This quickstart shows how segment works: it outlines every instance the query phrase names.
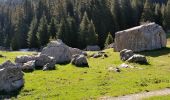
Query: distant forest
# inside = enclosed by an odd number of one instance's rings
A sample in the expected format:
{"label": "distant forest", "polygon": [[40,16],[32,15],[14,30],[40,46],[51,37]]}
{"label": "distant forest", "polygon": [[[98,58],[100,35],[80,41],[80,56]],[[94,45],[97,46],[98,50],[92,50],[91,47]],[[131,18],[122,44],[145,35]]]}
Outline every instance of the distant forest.
{"label": "distant forest", "polygon": [[114,37],[115,32],[148,22],[155,22],[163,27],[166,31],[170,30],[170,0],[0,0],[0,45],[7,48],[11,48],[12,50],[16,50],[24,48],[40,48],[44,46],[51,40],[61,39],[65,43],[70,46],[83,49],[88,45],[98,45],[103,48],[106,42],[107,38]]}

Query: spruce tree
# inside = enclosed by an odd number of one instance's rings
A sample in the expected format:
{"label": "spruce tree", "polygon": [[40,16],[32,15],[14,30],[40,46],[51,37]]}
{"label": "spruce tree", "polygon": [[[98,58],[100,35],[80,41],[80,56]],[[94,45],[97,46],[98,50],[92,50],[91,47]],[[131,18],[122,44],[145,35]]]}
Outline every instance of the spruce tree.
{"label": "spruce tree", "polygon": [[113,38],[111,34],[112,33],[109,33],[106,39],[105,43],[105,47],[106,47],[112,43],[114,42]]}
{"label": "spruce tree", "polygon": [[111,12],[113,16],[114,25],[115,31],[119,31],[117,30],[121,29],[121,22],[122,24],[121,20],[122,22],[122,17],[123,17],[121,13],[121,9],[119,0],[112,0],[111,3]]}
{"label": "spruce tree", "polygon": [[67,18],[67,19],[69,26],[69,35],[70,33],[69,38],[70,44],[67,44],[72,47],[77,47],[78,45],[77,46],[78,38],[78,27],[74,18],[70,16]]}
{"label": "spruce tree", "polygon": [[145,22],[149,21],[150,22],[154,22],[155,20],[155,16],[154,11],[153,7],[154,8],[150,1],[148,0],[146,0],[144,7],[144,10],[142,14],[141,22]]}
{"label": "spruce tree", "polygon": [[91,21],[89,24],[88,28],[88,32],[87,43],[86,41],[87,45],[96,45],[97,44],[98,36],[96,32],[95,27],[92,20]]}
{"label": "spruce tree", "polygon": [[60,24],[59,29],[57,34],[58,36],[57,35],[58,39],[60,39],[65,43],[68,45],[70,44],[69,40],[70,34],[69,35],[70,28],[68,22],[65,18],[63,18]]}
{"label": "spruce tree", "polygon": [[28,35],[28,39],[27,39],[29,47],[30,48],[38,48],[39,47],[37,35],[36,36],[37,32],[38,25],[37,22],[37,18],[36,17],[32,20],[29,30]]}
{"label": "spruce tree", "polygon": [[44,14],[40,20],[39,26],[38,27],[37,36],[39,43],[41,46],[45,46],[49,41],[50,34],[49,36],[48,31],[48,29],[47,20],[45,15]]}
{"label": "spruce tree", "polygon": [[57,28],[57,22],[55,18],[54,17],[50,20],[52,21],[50,22],[48,31],[50,34],[52,39],[56,39],[57,38],[56,35],[58,26]]}
{"label": "spruce tree", "polygon": [[84,48],[88,45],[93,45],[97,44],[97,36],[95,31],[95,27],[92,20],[91,23],[88,17],[86,12],[85,12],[82,20],[80,24],[79,36],[81,36],[79,38],[80,48]]}
{"label": "spruce tree", "polygon": [[163,18],[162,17],[161,8],[160,4],[156,4],[155,11],[155,22],[160,25],[162,26]]}
{"label": "spruce tree", "polygon": [[122,9],[123,19],[122,18],[123,23],[121,24],[123,24],[123,28],[128,28],[134,26],[132,25],[133,19],[132,14],[133,16],[133,11],[132,6],[130,0],[121,0]]}
{"label": "spruce tree", "polygon": [[164,23],[165,21],[165,26],[166,30],[170,30],[170,0],[168,0],[165,11],[165,20]]}

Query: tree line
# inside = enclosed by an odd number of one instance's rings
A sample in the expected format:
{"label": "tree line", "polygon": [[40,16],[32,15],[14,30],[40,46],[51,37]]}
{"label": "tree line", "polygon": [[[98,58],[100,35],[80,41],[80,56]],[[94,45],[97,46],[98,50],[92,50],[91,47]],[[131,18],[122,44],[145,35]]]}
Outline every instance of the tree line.
{"label": "tree line", "polygon": [[0,45],[13,50],[17,50],[23,48],[40,48],[45,45],[51,40],[61,39],[65,43],[69,46],[84,49],[88,45],[98,45],[103,48],[105,46],[114,41],[114,36],[115,32],[148,22],[155,22],[160,25],[162,25],[165,30],[170,30],[170,0],[21,0],[13,1],[9,0],[3,1],[1,1],[0,6]]}

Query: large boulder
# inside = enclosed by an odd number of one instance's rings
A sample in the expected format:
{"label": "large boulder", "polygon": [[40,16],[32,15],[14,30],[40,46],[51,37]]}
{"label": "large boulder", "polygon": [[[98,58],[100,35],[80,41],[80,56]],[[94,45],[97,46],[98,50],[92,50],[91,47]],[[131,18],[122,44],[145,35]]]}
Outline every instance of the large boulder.
{"label": "large boulder", "polygon": [[80,55],[76,54],[78,55],[73,55],[71,63],[74,65],[78,66],[79,67],[88,67],[88,63],[87,59],[85,55]]}
{"label": "large boulder", "polygon": [[71,55],[82,54],[84,52],[82,50],[75,48],[73,48],[69,47],[71,54]]}
{"label": "large boulder", "polygon": [[166,34],[162,27],[157,24],[153,23],[150,23],[146,24],[129,29],[122,31],[116,33],[115,36],[115,51],[120,51],[124,49],[134,50],[132,51],[137,52],[148,50],[150,50],[159,49],[163,47],[167,47],[166,46],[167,43]]}
{"label": "large boulder", "polygon": [[17,66],[9,61],[8,61],[4,63],[3,63],[0,68],[0,92],[5,92],[9,93],[10,92],[19,90],[24,84],[23,74],[21,69]]}
{"label": "large boulder", "polygon": [[35,60],[31,61],[27,61],[29,62],[25,63],[22,65],[21,66],[22,71],[27,72],[31,72],[35,70]]}
{"label": "large boulder", "polygon": [[71,59],[72,55],[70,50],[68,46],[64,44],[61,40],[56,40],[58,41],[52,41],[46,46],[48,47],[43,48],[42,53],[41,51],[41,55],[45,55],[50,56],[55,58],[57,64],[58,62],[58,64],[67,63],[71,61]]}
{"label": "large boulder", "polygon": [[147,64],[148,64],[148,62],[145,56],[139,54],[135,54],[127,60],[127,62],[134,63]]}
{"label": "large boulder", "polygon": [[120,57],[122,61],[126,61],[127,60],[132,56],[135,54],[132,52],[134,51],[125,49],[120,52]]}
{"label": "large boulder", "polygon": [[36,59],[35,64],[35,66],[39,68],[43,68],[47,63],[49,67],[54,69],[55,68],[56,60],[54,57],[51,57],[44,54],[42,54]]}
{"label": "large boulder", "polygon": [[87,51],[100,51],[102,49],[97,45],[93,45],[95,46],[88,46],[84,49]]}
{"label": "large boulder", "polygon": [[22,56],[18,56],[15,58],[15,62],[18,63],[26,63],[30,61],[36,60],[38,56],[31,56],[26,55]]}

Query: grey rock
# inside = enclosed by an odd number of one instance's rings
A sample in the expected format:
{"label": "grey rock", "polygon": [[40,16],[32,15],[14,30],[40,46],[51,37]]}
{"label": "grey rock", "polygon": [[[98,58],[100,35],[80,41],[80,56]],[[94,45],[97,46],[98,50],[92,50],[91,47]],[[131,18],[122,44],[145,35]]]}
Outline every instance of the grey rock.
{"label": "grey rock", "polygon": [[49,64],[48,66],[51,68],[51,67],[55,67],[56,61],[54,57],[52,57],[45,55],[41,54],[36,60],[35,62],[35,66],[39,68],[43,68],[43,66],[46,66],[44,65]]}
{"label": "grey rock", "polygon": [[71,55],[80,54],[84,53],[83,52],[82,50],[75,48],[73,48],[69,47],[69,49],[71,53]]}
{"label": "grey rock", "polygon": [[24,80],[23,78],[24,74],[23,74],[21,69],[17,66],[14,64],[13,64],[9,61],[6,62],[1,65],[0,66],[2,66],[2,68],[0,68],[0,92],[5,92],[10,93],[8,92],[18,91],[23,85],[24,87]]}
{"label": "grey rock", "polygon": [[23,64],[21,67],[22,71],[27,72],[31,72],[35,70],[35,60],[31,61],[27,61],[29,62]]}
{"label": "grey rock", "polygon": [[15,65],[17,64],[12,63],[10,60],[8,60],[5,62],[1,65],[0,64],[0,69],[4,68],[13,67],[11,68],[15,67],[19,67]]}
{"label": "grey rock", "polygon": [[127,60],[135,54],[132,52],[134,51],[125,49],[120,52],[120,57],[122,61],[126,61]]}
{"label": "grey rock", "polygon": [[54,70],[55,69],[55,65],[50,65],[52,64],[48,63],[47,64],[43,66],[43,71]]}
{"label": "grey rock", "polygon": [[134,63],[147,64],[148,64],[148,62],[145,56],[143,55],[137,54],[135,54],[127,60],[127,62]]}
{"label": "grey rock", "polygon": [[44,54],[48,56],[54,57],[56,61],[57,64],[69,63],[71,60],[72,54],[68,46],[64,44],[61,40],[56,40],[58,41],[52,41],[46,46],[48,47],[43,48],[42,53],[41,51],[41,55],[45,55]]}
{"label": "grey rock", "polygon": [[119,68],[135,68],[132,66],[124,63],[120,65]]}
{"label": "grey rock", "polygon": [[83,55],[73,55],[71,63],[74,65],[78,66],[79,67],[88,67],[88,63],[87,58]]}
{"label": "grey rock", "polygon": [[148,23],[150,24],[146,24],[129,29],[117,32],[115,35],[115,51],[120,51],[124,49],[128,49],[134,51],[134,52],[138,52],[142,51],[149,50],[159,49],[163,47],[166,47],[167,42],[166,35],[166,34],[162,27],[157,24],[153,23]]}
{"label": "grey rock", "polygon": [[15,58],[15,62],[18,63],[27,63],[29,61],[36,60],[38,56],[31,56],[26,55],[22,56],[18,56]]}

